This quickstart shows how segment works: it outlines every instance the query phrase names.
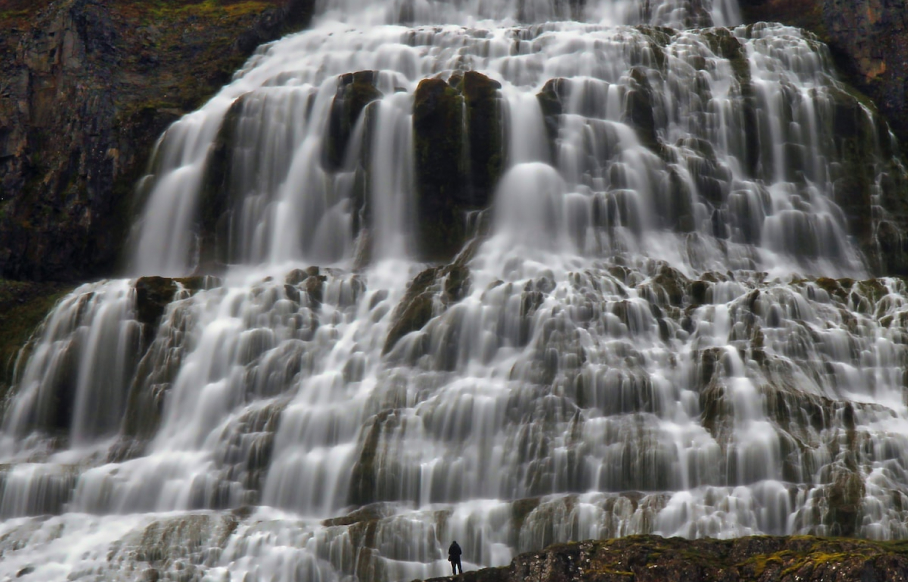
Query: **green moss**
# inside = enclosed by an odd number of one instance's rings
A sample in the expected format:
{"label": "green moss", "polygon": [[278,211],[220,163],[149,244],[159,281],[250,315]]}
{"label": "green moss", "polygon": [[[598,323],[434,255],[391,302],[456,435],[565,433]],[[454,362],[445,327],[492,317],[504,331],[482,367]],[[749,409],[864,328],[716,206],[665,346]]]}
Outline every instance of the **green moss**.
{"label": "green moss", "polygon": [[41,283],[12,281],[0,279],[0,401],[11,384],[16,358],[20,351],[57,302],[70,291],[73,287],[56,283]]}
{"label": "green moss", "polygon": [[888,290],[879,279],[869,279],[867,280],[857,282],[856,289],[862,296],[867,298],[874,303],[876,303],[886,295],[888,294]]}
{"label": "green moss", "polygon": [[259,0],[226,2],[222,0],[203,0],[199,2],[192,2],[169,0],[146,1],[149,12],[156,18],[171,18],[179,16],[193,16],[207,18],[233,18],[258,14],[274,4]]}
{"label": "green moss", "polygon": [[26,17],[30,15],[30,11],[26,9],[20,10],[10,10],[0,11],[0,21],[4,21],[9,20],[18,19]]}

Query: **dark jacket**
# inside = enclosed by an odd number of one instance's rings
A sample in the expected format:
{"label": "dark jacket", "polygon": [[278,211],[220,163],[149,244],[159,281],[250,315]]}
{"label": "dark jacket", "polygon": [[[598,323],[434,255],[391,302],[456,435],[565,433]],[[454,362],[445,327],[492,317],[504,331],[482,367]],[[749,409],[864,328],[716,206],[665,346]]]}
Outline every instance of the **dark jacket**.
{"label": "dark jacket", "polygon": [[449,548],[449,554],[448,561],[452,562],[459,561],[462,554],[462,550],[455,540]]}

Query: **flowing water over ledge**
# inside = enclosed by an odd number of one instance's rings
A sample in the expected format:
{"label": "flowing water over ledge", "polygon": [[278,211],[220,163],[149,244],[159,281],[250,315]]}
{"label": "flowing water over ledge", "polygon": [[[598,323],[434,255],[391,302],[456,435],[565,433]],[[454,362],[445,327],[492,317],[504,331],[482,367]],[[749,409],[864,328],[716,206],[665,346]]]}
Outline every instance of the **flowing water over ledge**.
{"label": "flowing water over ledge", "polygon": [[[908,535],[908,411],[904,397],[908,290],[901,279],[870,279],[869,248],[905,178],[885,125],[833,78],[826,47],[799,31],[776,25],[739,26],[732,3],[413,2],[327,5],[312,29],[264,47],[208,105],[171,126],[158,145],[152,173],[138,185],[148,200],[133,236],[132,278],[85,284],[59,303],[21,360],[0,435],[0,573],[27,579],[130,580],[143,576],[180,580],[408,580],[447,573],[444,549],[457,538],[468,568],[507,564],[515,554],[559,541],[649,533],[692,537],[806,533],[898,538]],[[425,263],[426,238],[449,224],[426,220],[427,184],[453,183],[465,244],[451,260]],[[434,175],[426,160],[451,152],[457,175]]]}

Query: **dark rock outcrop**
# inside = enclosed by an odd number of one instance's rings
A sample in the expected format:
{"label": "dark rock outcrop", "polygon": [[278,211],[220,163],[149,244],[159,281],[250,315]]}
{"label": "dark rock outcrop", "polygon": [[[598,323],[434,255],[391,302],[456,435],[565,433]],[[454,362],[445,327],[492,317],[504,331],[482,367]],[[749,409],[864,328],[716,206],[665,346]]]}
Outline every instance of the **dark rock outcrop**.
{"label": "dark rock outcrop", "polygon": [[362,112],[369,103],[382,98],[383,94],[374,86],[378,76],[375,71],[362,71],[343,75],[338,80],[337,92],[330,111],[328,142],[326,150],[327,159],[326,164],[330,170],[336,170],[342,166],[347,148],[355,126]]}
{"label": "dark rock outcrop", "polygon": [[740,0],[745,19],[750,22],[763,21],[784,23],[812,31],[829,46],[836,63],[849,82],[873,99],[904,146],[908,141],[908,36],[908,5],[902,0]]}
{"label": "dark rock outcrop", "polygon": [[70,290],[70,286],[54,283],[41,283],[9,281],[0,279],[0,399],[4,396],[11,382],[18,354],[54,304]]}
{"label": "dark rock outcrop", "polygon": [[0,276],[15,279],[48,280],[78,280],[111,272],[136,203],[132,190],[146,163],[157,136],[180,115],[194,109],[223,85],[258,44],[304,26],[311,16],[312,0],[242,0],[225,5],[172,0],[154,4],[127,1],[67,0],[51,3],[13,1],[12,10],[0,12],[0,49],[6,56],[0,64]]}
{"label": "dark rock outcrop", "polygon": [[904,544],[803,536],[786,537],[756,536],[731,540],[664,538],[653,536],[633,536],[624,538],[555,545],[543,551],[523,554],[514,559],[509,567],[483,569],[448,578],[436,578],[431,581],[456,580],[463,582],[660,582],[820,582],[835,581],[892,582],[908,580],[908,549]]}
{"label": "dark rock outcrop", "polygon": [[[871,99],[898,139],[904,154],[908,140],[908,7],[903,0],[741,0],[742,13],[748,22],[775,21],[809,30],[828,45],[836,65],[846,81]],[[908,198],[905,194],[906,186],[894,170],[887,173],[891,177],[882,183],[880,204],[888,215],[873,224],[870,216],[872,205],[869,198],[874,177],[868,174],[877,161],[868,159],[878,144],[883,156],[893,153],[884,126],[873,128],[862,122],[863,114],[856,100],[845,94],[837,102],[834,122],[840,153],[845,161],[836,182],[836,197],[849,219],[850,230],[859,242],[874,273],[884,275],[903,275],[908,273],[908,242],[904,234],[908,225]]]}
{"label": "dark rock outcrop", "polygon": [[393,323],[388,333],[383,349],[383,353],[389,353],[401,338],[409,333],[422,329],[433,318],[436,297],[440,306],[444,308],[463,299],[468,294],[471,284],[469,269],[467,265],[472,249],[468,249],[465,253],[461,254],[456,261],[448,265],[428,268],[420,273],[411,281],[404,297],[396,308],[393,318]]}
{"label": "dark rock outcrop", "polygon": [[449,260],[460,250],[467,237],[466,212],[485,209],[491,201],[492,193],[504,165],[503,139],[500,113],[499,83],[477,72],[470,71],[463,74],[457,73],[447,82],[439,78],[426,79],[420,82],[414,96],[413,115],[420,246],[425,258],[431,260]]}

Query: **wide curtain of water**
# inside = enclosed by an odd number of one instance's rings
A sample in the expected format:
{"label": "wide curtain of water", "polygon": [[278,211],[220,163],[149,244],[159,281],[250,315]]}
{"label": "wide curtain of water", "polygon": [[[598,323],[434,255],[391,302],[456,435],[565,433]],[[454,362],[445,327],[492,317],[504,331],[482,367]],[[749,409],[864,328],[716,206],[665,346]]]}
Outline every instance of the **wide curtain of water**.
{"label": "wide curtain of water", "polygon": [[[61,301],[20,356],[0,432],[0,575],[31,580],[409,580],[447,574],[447,546],[458,540],[466,569],[508,564],[515,554],[563,541],[649,533],[693,538],[805,533],[890,539],[908,536],[908,410],[905,399],[908,290],[900,279],[873,279],[868,250],[885,212],[885,190],[905,178],[886,127],[865,103],[836,80],[827,48],[808,33],[774,24],[742,25],[734,0],[495,0],[370,2],[330,0],[319,6],[312,28],[262,47],[217,95],[167,129],[136,192],[144,205],[130,237],[127,277],[83,285]],[[463,236],[446,257],[427,257],[428,240],[455,225]],[[426,208],[454,208],[446,219],[432,224]],[[457,171],[450,177],[425,164],[432,158]],[[426,110],[447,112],[429,125],[421,121]]]}

